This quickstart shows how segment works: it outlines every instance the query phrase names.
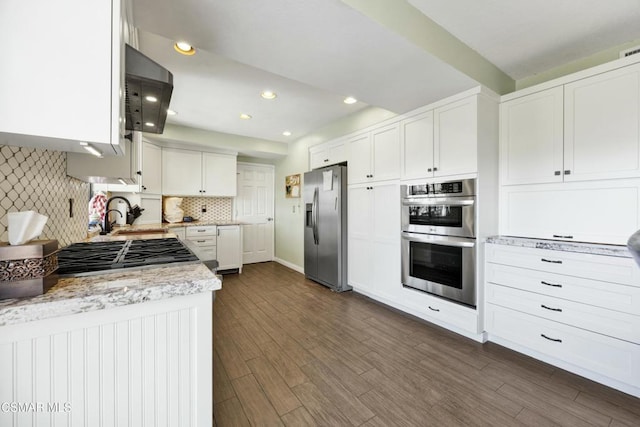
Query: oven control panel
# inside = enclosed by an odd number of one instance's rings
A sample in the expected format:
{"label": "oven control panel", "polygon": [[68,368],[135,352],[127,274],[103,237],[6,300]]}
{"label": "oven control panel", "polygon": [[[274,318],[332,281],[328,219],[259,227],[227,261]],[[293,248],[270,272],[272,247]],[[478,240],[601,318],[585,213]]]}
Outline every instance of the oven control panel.
{"label": "oven control panel", "polygon": [[407,192],[406,196],[430,196],[432,197],[445,195],[456,196],[466,196],[475,195],[475,179],[468,179],[464,180],[452,181],[436,183],[428,183],[417,185],[411,185],[407,187]]}

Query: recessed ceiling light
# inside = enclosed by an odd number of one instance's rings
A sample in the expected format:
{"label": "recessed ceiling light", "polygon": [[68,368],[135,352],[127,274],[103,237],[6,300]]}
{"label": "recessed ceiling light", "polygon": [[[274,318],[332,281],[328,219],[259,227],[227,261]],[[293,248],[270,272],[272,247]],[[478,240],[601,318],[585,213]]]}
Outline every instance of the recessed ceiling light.
{"label": "recessed ceiling light", "polygon": [[155,125],[154,123],[150,122],[145,122],[145,126],[150,127],[154,127]]}
{"label": "recessed ceiling light", "polygon": [[242,113],[241,115],[240,113],[240,118],[246,120],[251,119],[252,117],[252,116],[248,114]]}
{"label": "recessed ceiling light", "polygon": [[261,97],[269,100],[274,99],[278,96],[277,95],[275,92],[266,90],[268,91],[261,92]]}
{"label": "recessed ceiling light", "polygon": [[284,131],[282,134],[285,136],[291,136],[292,133],[289,131]]}
{"label": "recessed ceiling light", "polygon": [[151,95],[147,96],[146,95],[145,100],[146,100],[150,102],[157,102],[157,98],[154,96],[149,96]]}
{"label": "recessed ceiling light", "polygon": [[192,45],[187,42],[183,41],[179,41],[174,44],[174,48],[177,52],[182,54],[185,55],[194,55],[195,53],[195,49]]}
{"label": "recessed ceiling light", "polygon": [[167,109],[167,115],[172,115],[172,116],[177,114],[177,112],[173,110],[169,109]]}
{"label": "recessed ceiling light", "polygon": [[357,99],[353,97],[349,96],[350,97],[346,97],[343,102],[346,104],[353,104],[357,102]]}

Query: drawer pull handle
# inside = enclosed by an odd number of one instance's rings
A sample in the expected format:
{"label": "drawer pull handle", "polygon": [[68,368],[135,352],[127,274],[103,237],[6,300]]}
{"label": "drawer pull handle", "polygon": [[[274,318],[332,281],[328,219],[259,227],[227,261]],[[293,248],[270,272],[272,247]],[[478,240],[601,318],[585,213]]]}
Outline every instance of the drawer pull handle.
{"label": "drawer pull handle", "polygon": [[198,240],[197,243],[204,243],[207,241],[205,240]]}
{"label": "drawer pull handle", "polygon": [[555,342],[562,343],[562,340],[560,339],[555,338],[551,338],[545,335],[546,334],[541,334],[541,338],[542,337],[548,340]]}
{"label": "drawer pull handle", "polygon": [[439,312],[440,310],[441,309],[437,309],[430,306],[428,306],[429,309],[433,311]]}
{"label": "drawer pull handle", "polygon": [[575,238],[571,235],[559,235],[553,234],[553,237],[556,238],[561,238],[572,239]]}
{"label": "drawer pull handle", "polygon": [[562,260],[551,260],[543,258],[541,258],[541,261],[544,262],[556,264],[562,264]]}
{"label": "drawer pull handle", "polygon": [[560,308],[555,308],[549,307],[543,304],[541,304],[541,307],[548,310],[557,312],[561,312],[564,311]]}
{"label": "drawer pull handle", "polygon": [[204,232],[207,230],[200,229],[202,230],[197,230],[197,232]]}
{"label": "drawer pull handle", "polygon": [[552,287],[562,288],[562,285],[560,284],[555,284],[544,281],[541,281],[541,284]]}

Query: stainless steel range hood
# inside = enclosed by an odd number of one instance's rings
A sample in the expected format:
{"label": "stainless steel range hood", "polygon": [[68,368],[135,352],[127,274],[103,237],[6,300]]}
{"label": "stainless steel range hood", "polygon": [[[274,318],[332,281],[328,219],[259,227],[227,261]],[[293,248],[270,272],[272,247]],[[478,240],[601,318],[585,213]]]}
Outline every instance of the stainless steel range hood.
{"label": "stainless steel range hood", "polygon": [[173,76],[171,72],[132,47],[127,44],[125,55],[125,74],[126,96],[125,104],[126,112],[126,129],[151,133],[161,134],[164,128],[173,88]]}

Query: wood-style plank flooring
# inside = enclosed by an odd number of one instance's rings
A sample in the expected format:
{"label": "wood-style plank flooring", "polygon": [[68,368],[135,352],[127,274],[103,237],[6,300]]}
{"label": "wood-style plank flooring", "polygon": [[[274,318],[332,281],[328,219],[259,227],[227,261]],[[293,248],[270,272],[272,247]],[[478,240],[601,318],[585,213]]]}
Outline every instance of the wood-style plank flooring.
{"label": "wood-style plank flooring", "polygon": [[245,265],[242,275],[225,275],[222,290],[217,292],[214,308],[214,414],[217,427],[238,426],[480,426],[640,426],[640,400],[491,343],[480,344],[385,307],[353,292],[338,294],[277,263]]}

